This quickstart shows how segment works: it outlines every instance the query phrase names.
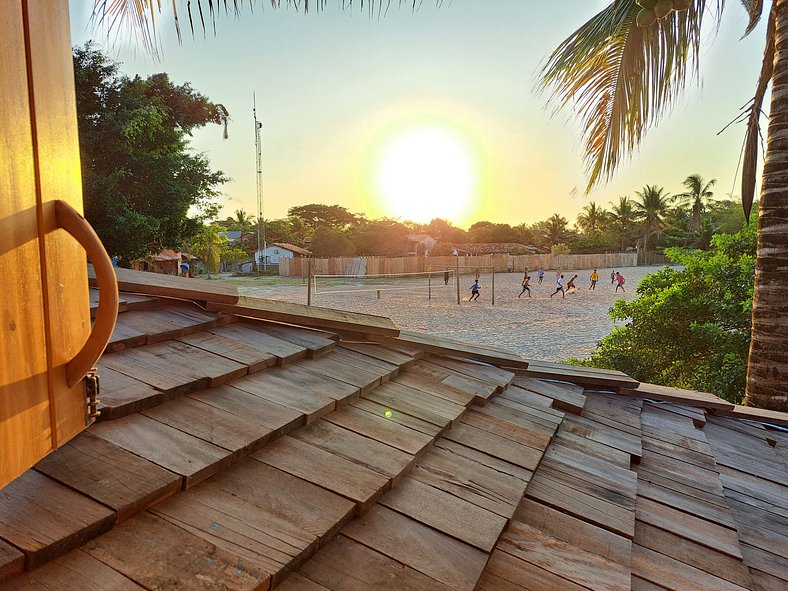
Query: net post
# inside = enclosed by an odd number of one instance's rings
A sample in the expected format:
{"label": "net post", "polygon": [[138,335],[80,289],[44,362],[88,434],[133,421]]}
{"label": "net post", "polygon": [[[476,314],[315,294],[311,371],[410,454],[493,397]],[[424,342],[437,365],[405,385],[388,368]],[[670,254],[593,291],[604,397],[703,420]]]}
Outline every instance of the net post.
{"label": "net post", "polygon": [[492,306],[496,305],[495,304],[495,270],[493,266],[492,275],[492,282],[491,286],[492,292]]}
{"label": "net post", "polygon": [[312,287],[312,257],[309,255],[307,265],[307,305],[311,307]]}
{"label": "net post", "polygon": [[428,271],[428,300],[431,300],[431,273],[432,272]]}
{"label": "net post", "polygon": [[459,267],[459,253],[456,258],[456,268],[455,272],[456,282],[456,288],[457,304],[460,305],[460,290]]}

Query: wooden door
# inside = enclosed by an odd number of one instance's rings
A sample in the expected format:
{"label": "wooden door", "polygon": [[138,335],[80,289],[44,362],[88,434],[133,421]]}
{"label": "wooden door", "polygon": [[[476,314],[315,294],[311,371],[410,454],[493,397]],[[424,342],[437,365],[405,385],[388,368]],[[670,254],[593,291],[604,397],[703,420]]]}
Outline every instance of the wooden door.
{"label": "wooden door", "polygon": [[80,168],[67,0],[1,0],[0,5],[0,151],[0,488],[82,430],[86,424],[82,379],[71,388],[66,383],[66,364],[79,352],[91,331],[85,251],[63,230],[57,228],[54,202],[61,199],[78,211],[82,210]]}

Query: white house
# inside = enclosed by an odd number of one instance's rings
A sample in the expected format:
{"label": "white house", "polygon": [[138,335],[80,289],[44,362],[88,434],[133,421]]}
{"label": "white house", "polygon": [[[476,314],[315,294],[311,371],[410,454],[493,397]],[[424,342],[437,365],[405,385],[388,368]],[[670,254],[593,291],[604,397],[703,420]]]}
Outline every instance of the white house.
{"label": "white house", "polygon": [[278,265],[280,258],[291,258],[311,256],[312,252],[297,246],[286,243],[271,243],[263,250],[256,251],[256,258],[260,264],[264,263]]}

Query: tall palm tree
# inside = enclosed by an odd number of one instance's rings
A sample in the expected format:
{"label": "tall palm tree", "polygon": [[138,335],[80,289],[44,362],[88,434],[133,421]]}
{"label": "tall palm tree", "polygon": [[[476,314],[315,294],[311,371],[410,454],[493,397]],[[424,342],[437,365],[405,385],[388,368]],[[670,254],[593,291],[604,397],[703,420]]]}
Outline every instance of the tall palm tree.
{"label": "tall palm tree", "polygon": [[625,239],[630,232],[636,221],[637,217],[633,202],[629,197],[621,196],[617,204],[611,203],[611,211],[610,215],[613,222],[620,233],[621,239],[621,250],[623,253],[625,246]]}
{"label": "tall palm tree", "polygon": [[609,217],[609,212],[594,202],[592,201],[585,206],[577,217],[576,225],[587,235],[597,231],[601,230],[605,223]]}
{"label": "tall palm tree", "polygon": [[669,195],[664,192],[664,188],[659,188],[655,185],[646,185],[642,191],[635,191],[640,200],[634,203],[635,211],[643,222],[645,226],[644,243],[644,252],[646,257],[648,257],[648,242],[650,235],[656,232],[658,233],[662,226],[664,216],[670,208],[669,201]]}
{"label": "tall palm tree", "polygon": [[[644,9],[634,0],[612,0],[607,7],[581,26],[552,52],[542,72],[542,82],[561,106],[570,106],[583,122],[590,187],[611,177],[619,161],[637,148],[645,132],[671,106],[691,75],[698,72],[702,22],[705,16],[719,17],[725,5],[723,0],[674,0],[675,10],[658,19],[652,9]],[[788,115],[788,102],[784,99],[788,69],[788,0],[740,0],[750,18],[744,34],[750,34],[767,6],[768,18],[764,55],[760,74],[750,104],[740,120],[746,122],[742,179],[742,201],[748,220],[754,197],[761,109],[769,83],[773,83],[765,160],[761,189],[751,347],[748,361],[747,404],[788,411],[788,391],[784,386],[788,372],[788,282],[783,268],[788,257],[788,234],[784,220],[788,219],[788,143],[781,138]]]}
{"label": "tall palm tree", "polygon": [[691,206],[691,212],[689,220],[687,237],[685,244],[689,242],[690,236],[693,232],[697,232],[701,226],[701,215],[707,203],[712,199],[714,194],[711,188],[716,184],[716,179],[712,179],[707,182],[700,174],[694,174],[687,177],[682,183],[688,191],[673,196],[674,201],[678,203]]}

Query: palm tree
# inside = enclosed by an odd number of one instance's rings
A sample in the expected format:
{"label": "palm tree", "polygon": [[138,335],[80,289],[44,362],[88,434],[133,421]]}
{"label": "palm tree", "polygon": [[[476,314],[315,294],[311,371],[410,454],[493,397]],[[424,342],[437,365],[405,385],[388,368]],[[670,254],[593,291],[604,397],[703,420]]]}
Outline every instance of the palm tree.
{"label": "palm tree", "polygon": [[650,186],[646,185],[641,192],[636,191],[636,195],[640,198],[640,201],[635,201],[634,205],[636,213],[645,225],[644,244],[644,253],[647,261],[648,253],[648,241],[651,234],[660,230],[663,224],[663,218],[669,209],[669,196],[662,187],[658,188],[654,185]]}
{"label": "palm tree", "polygon": [[543,245],[551,247],[556,244],[564,243],[571,238],[571,233],[568,229],[568,220],[556,213],[546,220],[535,224],[534,230],[539,236]]}
{"label": "palm tree", "polygon": [[[562,106],[571,107],[583,123],[590,187],[611,177],[621,159],[636,150],[646,130],[671,106],[689,78],[698,72],[703,16],[719,17],[725,4],[723,0],[673,0],[678,8],[658,20],[652,9],[643,9],[633,0],[612,0],[609,5],[570,35],[549,57],[541,75],[544,87],[549,89]],[[741,0],[750,17],[745,34],[752,32],[767,5],[768,21],[762,67],[752,100],[740,120],[747,120],[742,178],[742,200],[747,220],[754,200],[761,109],[770,81],[776,82],[771,101],[766,153],[761,189],[751,346],[748,363],[747,404],[788,411],[788,391],[783,384],[788,373],[788,280],[783,269],[788,256],[788,238],[784,221],[788,216],[788,183],[784,171],[788,157],[788,144],[780,138],[788,112],[788,102],[783,99],[784,82],[788,77],[788,0],[772,0],[771,6],[761,0]]]}
{"label": "palm tree", "polygon": [[631,230],[636,221],[637,216],[634,207],[634,203],[629,197],[621,196],[617,204],[611,203],[611,211],[610,215],[613,222],[620,233],[621,239],[621,251],[623,252],[625,248],[625,239]]}
{"label": "palm tree", "polygon": [[577,217],[576,225],[587,235],[601,230],[606,221],[609,219],[609,213],[603,208],[592,201],[585,206]]}
{"label": "palm tree", "polygon": [[687,177],[682,183],[688,191],[673,196],[675,202],[682,204],[691,206],[691,214],[689,220],[688,230],[685,245],[689,242],[690,236],[693,232],[700,230],[701,224],[701,215],[705,208],[706,203],[710,201],[713,197],[713,193],[710,189],[716,184],[716,178],[706,182],[700,174],[694,174]]}

